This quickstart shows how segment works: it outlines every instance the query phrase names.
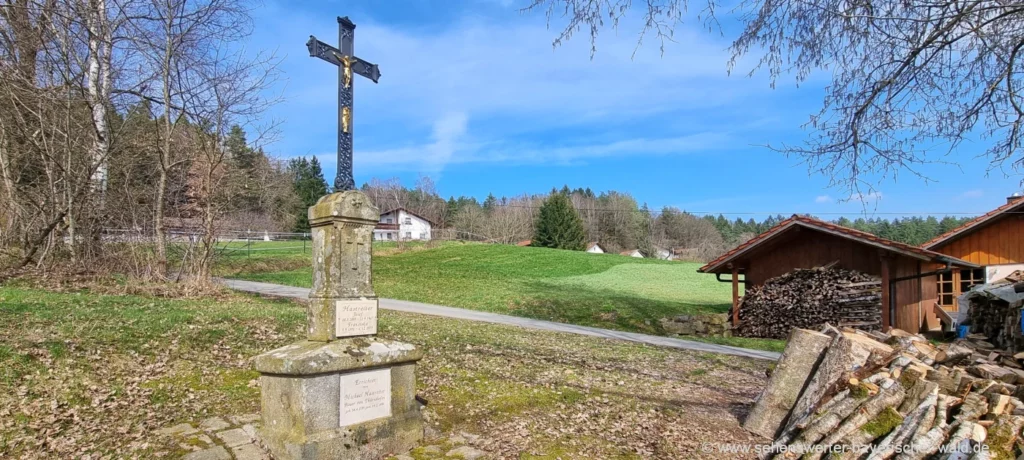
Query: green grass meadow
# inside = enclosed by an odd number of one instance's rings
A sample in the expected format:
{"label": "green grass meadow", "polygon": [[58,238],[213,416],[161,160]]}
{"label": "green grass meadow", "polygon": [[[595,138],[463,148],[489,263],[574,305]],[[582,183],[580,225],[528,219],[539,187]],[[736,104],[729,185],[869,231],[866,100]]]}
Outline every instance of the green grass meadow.
{"label": "green grass meadow", "polygon": [[[401,251],[392,243],[379,243],[374,246],[373,272],[375,290],[380,297],[422,302],[583,325],[663,335],[659,319],[679,314],[727,312],[731,301],[731,285],[717,281],[714,276],[696,273],[699,263],[641,259],[622,256],[504,245],[468,243],[446,243],[430,249],[422,245],[409,245]],[[238,250],[221,262],[220,271],[228,277],[303,287],[311,286],[310,256],[297,251],[286,253],[271,251],[252,251],[250,257]],[[780,341],[733,338],[702,338],[711,342],[774,350],[782,348]]]}
{"label": "green grass meadow", "polygon": [[[174,438],[158,436],[155,431],[183,422],[196,423],[208,417],[253,414],[259,412],[259,381],[250,358],[304,337],[305,309],[297,303],[226,292],[198,299],[172,299],[138,295],[110,295],[82,289],[51,293],[32,286],[0,286],[0,458],[180,458],[190,451]],[[445,436],[465,430],[493,439],[497,458],[684,458],[693,455],[683,444],[697,430],[707,440],[743,440],[747,436],[731,413],[737,400],[748,401],[761,389],[766,362],[581,336],[382,310],[380,318],[380,336],[415,344],[427,354],[417,367],[417,393],[430,402],[424,410],[432,426]]]}

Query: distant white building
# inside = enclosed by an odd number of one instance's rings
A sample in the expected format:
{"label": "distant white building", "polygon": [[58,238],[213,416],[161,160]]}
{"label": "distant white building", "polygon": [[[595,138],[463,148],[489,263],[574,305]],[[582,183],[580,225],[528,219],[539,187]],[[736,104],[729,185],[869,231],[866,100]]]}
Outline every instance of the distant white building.
{"label": "distant white building", "polygon": [[633,249],[635,250],[629,250],[623,251],[619,253],[620,255],[632,257],[637,258],[644,258],[644,255],[637,249]]}
{"label": "distant white building", "polygon": [[673,251],[659,246],[653,246],[655,254],[655,258],[663,260],[672,260],[674,255]]}
{"label": "distant white building", "polygon": [[375,227],[373,233],[374,240],[381,241],[390,241],[431,240],[432,222],[403,208],[398,208],[381,214],[379,222]]}
{"label": "distant white building", "polygon": [[596,253],[600,254],[605,252],[598,244],[597,242],[591,242],[587,244],[586,252],[589,253]]}

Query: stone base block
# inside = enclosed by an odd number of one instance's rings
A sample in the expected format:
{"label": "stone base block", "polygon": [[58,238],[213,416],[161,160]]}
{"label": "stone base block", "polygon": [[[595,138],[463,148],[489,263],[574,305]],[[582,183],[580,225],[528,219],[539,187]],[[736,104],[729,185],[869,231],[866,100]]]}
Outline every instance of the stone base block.
{"label": "stone base block", "polygon": [[260,355],[255,360],[256,370],[261,371],[262,434],[264,441],[277,459],[376,459],[389,454],[403,453],[415,447],[424,435],[419,403],[415,399],[415,367],[423,352],[408,344],[369,337],[324,342],[302,341]]}
{"label": "stone base block", "polygon": [[300,439],[290,439],[265,427],[261,431],[264,442],[277,460],[294,459],[312,460],[317,459],[377,459],[410,451],[418,446],[423,437],[423,421],[419,409],[401,415],[364,423],[359,425],[320,432]]}

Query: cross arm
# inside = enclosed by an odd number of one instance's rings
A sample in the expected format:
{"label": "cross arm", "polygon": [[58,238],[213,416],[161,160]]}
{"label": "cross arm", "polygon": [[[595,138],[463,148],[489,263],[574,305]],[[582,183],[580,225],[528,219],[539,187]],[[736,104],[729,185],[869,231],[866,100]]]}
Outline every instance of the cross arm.
{"label": "cross arm", "polygon": [[[338,66],[342,65],[341,59],[342,53],[336,48],[315,38],[315,36],[311,36],[306,45],[311,57],[315,57],[323,60]],[[351,66],[354,73],[369,79],[377,83],[381,75],[378,66],[357,57],[352,57],[353,62]]]}
{"label": "cross arm", "polygon": [[341,53],[338,49],[315,38],[317,37],[311,35],[306,45],[311,57],[315,57],[323,60],[335,65],[341,65],[339,57]]}

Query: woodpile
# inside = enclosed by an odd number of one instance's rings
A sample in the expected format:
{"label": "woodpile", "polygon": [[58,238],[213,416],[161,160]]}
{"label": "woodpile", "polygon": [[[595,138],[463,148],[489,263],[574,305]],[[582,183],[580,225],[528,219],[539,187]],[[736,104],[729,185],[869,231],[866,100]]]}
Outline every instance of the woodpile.
{"label": "woodpile", "polygon": [[969,303],[968,319],[965,323],[970,325],[973,333],[981,334],[996,347],[1019,351],[1024,343],[1021,332],[1021,306],[1016,304],[1012,305],[1003,299],[982,295],[975,295],[970,298]]}
{"label": "woodpile", "polygon": [[764,285],[750,288],[741,300],[739,308],[739,326],[733,329],[733,334],[746,337],[785,338],[792,327],[819,329],[825,324],[875,331],[881,327],[881,280],[856,271],[832,268],[815,268],[811,269],[798,269],[767,281]]}
{"label": "woodpile", "polygon": [[983,336],[973,336],[949,344],[933,345],[922,337],[896,329],[887,334],[826,326],[823,333],[795,328],[768,384],[743,425],[747,430],[774,440],[770,447],[759,449],[762,458],[915,459],[1017,459],[1024,441],[1020,433],[1024,425],[1024,366],[1020,365],[1024,355],[994,350]]}

